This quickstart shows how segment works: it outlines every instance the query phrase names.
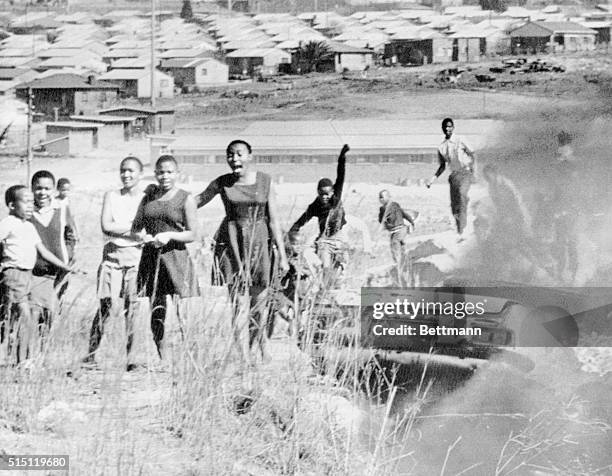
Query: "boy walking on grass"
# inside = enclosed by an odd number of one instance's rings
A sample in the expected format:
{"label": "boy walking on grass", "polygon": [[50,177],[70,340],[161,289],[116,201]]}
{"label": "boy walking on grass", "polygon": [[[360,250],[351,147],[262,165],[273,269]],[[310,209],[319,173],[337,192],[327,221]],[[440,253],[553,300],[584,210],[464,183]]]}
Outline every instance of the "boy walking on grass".
{"label": "boy walking on grass", "polygon": [[100,300],[100,307],[93,320],[90,335],[88,355],[83,359],[83,363],[94,363],[95,353],[98,349],[103,335],[105,323],[113,311],[120,309],[125,313],[125,323],[127,339],[127,371],[135,370],[137,366],[131,359],[131,353],[135,310],[137,303],[137,280],[138,266],[142,250],[142,242],[134,238],[131,233],[132,223],[144,194],[138,183],[144,166],[137,157],[128,156],[120,163],[120,176],[123,187],[119,190],[108,191],[104,197],[101,220],[101,225],[106,241],[103,250],[103,257],[98,273],[98,296]]}
{"label": "boy walking on grass", "polygon": [[0,277],[0,347],[10,363],[15,364],[28,358],[30,341],[33,337],[33,329],[29,299],[32,286],[32,272],[38,255],[59,269],[69,272],[72,270],[60,260],[44,246],[33,224],[29,221],[33,212],[33,195],[24,185],[15,185],[8,188],[5,194],[5,200],[10,215],[0,221],[0,242],[2,246],[0,265],[1,272]]}

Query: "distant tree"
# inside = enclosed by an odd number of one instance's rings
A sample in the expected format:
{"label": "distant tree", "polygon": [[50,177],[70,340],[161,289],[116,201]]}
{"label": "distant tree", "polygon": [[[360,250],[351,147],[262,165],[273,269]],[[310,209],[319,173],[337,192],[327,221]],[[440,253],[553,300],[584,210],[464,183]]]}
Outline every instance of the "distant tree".
{"label": "distant tree", "polygon": [[498,12],[503,12],[507,10],[508,6],[506,0],[479,0],[480,7],[484,10],[492,10]]}
{"label": "distant tree", "polygon": [[182,8],[180,13],[180,17],[186,21],[190,21],[193,17],[193,13],[191,4],[190,0],[183,0]]}
{"label": "distant tree", "polygon": [[302,45],[301,45],[297,52],[297,62],[300,69],[303,73],[312,72],[317,72],[322,64],[328,61],[332,58],[333,54],[328,45],[328,44],[322,41],[311,41]]}

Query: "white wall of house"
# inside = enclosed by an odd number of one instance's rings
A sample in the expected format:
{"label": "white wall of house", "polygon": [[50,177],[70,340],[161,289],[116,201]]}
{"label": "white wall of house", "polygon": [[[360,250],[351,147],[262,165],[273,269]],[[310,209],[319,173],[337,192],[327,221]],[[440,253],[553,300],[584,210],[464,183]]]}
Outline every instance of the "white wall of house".
{"label": "white wall of house", "polygon": [[[156,80],[155,93],[156,97],[167,98],[174,98],[174,80],[171,76],[159,71],[155,71],[155,82]],[[151,83],[150,74],[147,74],[138,79],[137,94],[138,97],[151,97]]]}
{"label": "white wall of house", "polygon": [[285,51],[281,50],[270,52],[263,57],[263,67],[276,67],[282,63],[291,63],[291,55]]}
{"label": "white wall of house", "polygon": [[444,37],[442,38],[432,38],[432,50],[433,54],[432,63],[444,63],[451,62],[452,59],[453,43],[452,39]]}
{"label": "white wall of house", "polygon": [[335,68],[336,72],[341,72],[345,69],[352,71],[362,71],[373,65],[373,54],[357,53],[336,53],[335,58]]}
{"label": "white wall of house", "polygon": [[228,82],[229,72],[229,66],[216,60],[210,60],[195,67],[195,82],[197,86],[203,86],[213,84],[224,84]]}
{"label": "white wall of house", "polygon": [[123,123],[111,123],[105,125],[98,130],[98,139],[99,147],[104,148],[111,148],[115,145],[119,144],[125,141],[123,127]]}
{"label": "white wall of house", "polygon": [[573,34],[564,34],[564,45],[561,47],[557,46],[556,49],[560,49],[562,51],[589,51],[595,49],[595,35]]}

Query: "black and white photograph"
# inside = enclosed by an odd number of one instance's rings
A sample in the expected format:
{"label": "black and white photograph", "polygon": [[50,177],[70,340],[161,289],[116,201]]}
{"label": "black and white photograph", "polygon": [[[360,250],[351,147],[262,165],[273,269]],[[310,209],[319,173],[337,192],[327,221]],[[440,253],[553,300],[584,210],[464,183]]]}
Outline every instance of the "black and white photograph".
{"label": "black and white photograph", "polygon": [[159,476],[612,476],[612,0],[0,0],[0,305],[0,474]]}

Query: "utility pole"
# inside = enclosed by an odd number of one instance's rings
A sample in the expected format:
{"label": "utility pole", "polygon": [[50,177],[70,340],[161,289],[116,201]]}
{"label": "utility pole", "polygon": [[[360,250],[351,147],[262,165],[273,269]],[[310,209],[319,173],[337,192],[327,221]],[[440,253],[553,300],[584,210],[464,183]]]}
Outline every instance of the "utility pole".
{"label": "utility pole", "polygon": [[151,107],[154,108],[155,106],[155,47],[155,22],[156,18],[155,9],[155,0],[151,0],[151,53],[151,59],[150,72],[151,70],[150,97]]}
{"label": "utility pole", "polygon": [[227,0],[227,7],[228,11],[232,12],[232,0]]}
{"label": "utility pole", "polygon": [[28,91],[27,125],[26,147],[27,149],[26,166],[26,184],[30,183],[31,174],[32,152],[31,138],[32,120],[32,88],[29,86]]}

